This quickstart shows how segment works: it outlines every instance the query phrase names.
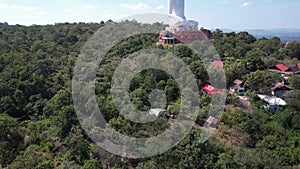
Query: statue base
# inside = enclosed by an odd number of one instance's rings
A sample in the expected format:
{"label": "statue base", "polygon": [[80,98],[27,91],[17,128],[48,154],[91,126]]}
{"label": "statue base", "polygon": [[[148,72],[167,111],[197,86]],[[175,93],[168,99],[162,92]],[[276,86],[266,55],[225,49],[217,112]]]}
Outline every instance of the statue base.
{"label": "statue base", "polygon": [[182,31],[194,31],[198,30],[198,22],[193,20],[187,20],[180,18],[172,16],[170,20],[170,24],[171,26],[166,28],[167,31],[171,31],[175,32]]}

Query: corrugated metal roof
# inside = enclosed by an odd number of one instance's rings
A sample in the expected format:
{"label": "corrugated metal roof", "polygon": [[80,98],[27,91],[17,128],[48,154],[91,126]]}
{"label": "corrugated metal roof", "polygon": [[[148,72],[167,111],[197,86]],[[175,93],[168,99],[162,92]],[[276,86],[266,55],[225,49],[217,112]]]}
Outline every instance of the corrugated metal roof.
{"label": "corrugated metal roof", "polygon": [[280,98],[273,96],[262,95],[258,95],[258,97],[266,102],[270,105],[276,105],[285,106],[286,104],[286,102]]}
{"label": "corrugated metal roof", "polygon": [[223,61],[219,61],[215,60],[212,64],[213,66],[217,66],[221,67],[225,64],[224,63]]}
{"label": "corrugated metal roof", "polygon": [[203,90],[209,94],[223,94],[222,90],[218,89],[214,87],[209,84],[206,84],[203,88],[202,86],[202,90]]}
{"label": "corrugated metal roof", "polygon": [[281,64],[277,64],[276,66],[279,70],[284,71],[286,71],[290,68],[286,66],[287,65]]}
{"label": "corrugated metal roof", "polygon": [[233,83],[236,85],[240,85],[244,82],[242,80],[236,79]]}

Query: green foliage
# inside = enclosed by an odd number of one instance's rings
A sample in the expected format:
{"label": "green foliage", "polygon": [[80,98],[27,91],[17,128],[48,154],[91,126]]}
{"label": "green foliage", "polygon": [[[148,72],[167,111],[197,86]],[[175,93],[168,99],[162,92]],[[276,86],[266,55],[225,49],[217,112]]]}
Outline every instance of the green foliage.
{"label": "green foliage", "polygon": [[282,77],[279,74],[266,71],[257,70],[257,71],[249,73],[242,78],[244,79],[246,86],[248,86],[251,90],[256,91],[258,91],[267,94],[271,94],[271,88],[273,87],[272,85],[277,82],[281,82],[282,81]]}
{"label": "green foliage", "polygon": [[294,109],[299,112],[300,110],[300,101],[299,103],[300,97],[300,90],[295,90],[291,93],[289,93],[286,97],[285,95],[286,100],[289,105],[289,107],[293,108]]}
{"label": "green foliage", "polygon": [[86,161],[82,169],[102,169],[102,167],[100,161],[96,159],[92,159],[87,161]]}
{"label": "green foliage", "polygon": [[[282,44],[279,38],[278,37],[274,37],[270,39],[262,38],[257,40],[254,44],[255,47],[262,50],[267,56],[268,56],[272,55],[277,54],[278,50],[282,47]],[[280,59],[279,57],[278,59]],[[283,59],[282,57],[281,59]]]}
{"label": "green foliage", "polygon": [[300,43],[299,43],[295,41],[294,41],[290,43],[289,43],[286,49],[287,49],[287,51],[288,57],[293,58],[295,58],[300,59]]}
{"label": "green foliage", "polygon": [[244,57],[248,51],[249,51],[254,47],[250,46],[256,41],[256,38],[246,32],[241,32],[237,34],[233,32],[228,33],[224,33],[220,30],[216,30],[215,32],[212,32],[212,35],[211,40],[218,53],[222,58],[227,57],[232,57],[237,58],[239,59]]}
{"label": "green foliage", "polygon": [[11,163],[13,160],[18,154],[21,149],[22,151],[23,143],[22,132],[21,128],[18,123],[15,119],[5,114],[0,114],[0,165],[1,163],[3,167]]}
{"label": "green foliage", "polygon": [[264,64],[263,60],[262,62],[262,57],[264,56],[264,52],[258,49],[254,49],[246,53],[245,59],[243,60],[243,64],[244,63],[246,68],[249,72],[253,72],[262,68],[263,68]]}
{"label": "green foliage", "polygon": [[227,83],[228,82],[230,86],[232,82],[237,79],[241,79],[242,76],[247,73],[247,70],[244,63],[237,60],[236,58],[232,57],[226,57],[224,63],[225,67],[225,74],[227,79]]}
{"label": "green foliage", "polygon": [[85,161],[89,159],[89,154],[90,148],[87,140],[83,138],[83,136],[82,135],[78,135],[71,133],[64,140],[64,144],[67,145],[68,149],[67,153],[65,154],[65,158],[71,161],[75,161],[78,164],[83,165]]}
{"label": "green foliage", "polygon": [[13,163],[8,166],[8,168],[16,169],[20,169],[25,167],[28,168],[54,168],[54,167],[51,161],[53,160],[50,152],[49,151],[49,150],[43,148],[37,145],[30,145],[27,149],[18,156],[13,162]]}
{"label": "green foliage", "polygon": [[295,89],[300,90],[300,75],[293,75],[295,76],[291,76],[289,79],[289,82],[291,86]]}
{"label": "green foliage", "polygon": [[[222,118],[221,125],[215,132],[224,135],[228,135],[228,140],[219,138],[218,134],[207,142],[199,145],[199,138],[202,130],[196,126],[205,124],[210,108],[211,96],[203,92],[199,98],[200,108],[195,127],[179,144],[164,154],[144,159],[128,159],[113,155],[97,147],[92,141],[87,138],[78,121],[72,100],[71,83],[75,62],[83,45],[98,29],[106,24],[113,26],[119,24],[112,21],[98,23],[64,23],[52,25],[27,27],[18,25],[0,28],[0,168],[38,168],[42,169],[61,168],[211,168],[288,168],[294,166],[299,166],[300,160],[299,136],[300,106],[299,79],[298,75],[290,77],[290,84],[295,90],[285,98],[289,105],[284,109],[275,113],[264,111],[262,102],[257,98],[257,92],[270,94],[270,88],[275,82],[284,80],[280,75],[266,71],[265,67],[270,67],[284,59],[299,58],[300,46],[298,42],[291,42],[285,48],[278,37],[269,39],[263,38],[258,40],[247,32],[233,33],[223,33],[220,29],[211,33],[211,41],[225,63],[224,67],[227,80],[229,85],[233,80],[242,78],[250,89],[246,96],[250,98],[252,105],[250,112],[233,108],[227,108]],[[116,130],[123,134],[134,137],[151,137],[161,133],[170,127],[169,119],[164,115],[158,117],[155,122],[144,124],[133,123],[121,116],[114,105],[115,103],[110,92],[111,81],[115,70],[124,58],[142,49],[153,48],[163,49],[174,54],[184,61],[195,75],[199,89],[210,80],[205,65],[187,45],[167,46],[152,46],[158,39],[158,34],[148,34],[130,37],[115,45],[107,54],[97,72],[95,83],[95,90],[97,101],[102,113],[109,124]],[[135,107],[141,110],[148,111],[150,107],[149,95],[153,89],[160,89],[167,97],[167,114],[176,117],[179,112],[181,101],[179,87],[173,77],[162,71],[150,69],[139,73],[133,79],[129,88],[130,98]],[[150,29],[157,26],[163,29],[164,25],[158,23],[142,25],[136,22],[125,21],[121,24],[135,24]],[[235,105],[238,100],[231,94],[226,103]],[[89,103],[83,109],[92,114]],[[226,143],[237,141],[236,147]],[[206,64],[209,70],[218,71]],[[91,123],[87,118],[84,123]],[[217,58],[211,56],[211,61]]]}
{"label": "green foliage", "polygon": [[245,112],[245,111],[238,109],[227,109],[223,116],[222,117],[222,122],[226,125],[230,126],[231,127],[236,127],[243,122],[245,122],[245,120],[249,119],[250,114]]}

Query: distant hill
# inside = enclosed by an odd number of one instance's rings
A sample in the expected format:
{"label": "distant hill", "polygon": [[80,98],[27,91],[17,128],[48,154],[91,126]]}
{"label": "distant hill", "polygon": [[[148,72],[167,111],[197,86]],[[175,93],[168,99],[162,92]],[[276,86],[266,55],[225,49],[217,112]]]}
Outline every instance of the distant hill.
{"label": "distant hill", "polygon": [[237,30],[222,28],[221,30],[224,32],[239,32],[244,31],[248,32],[253,35],[257,38],[263,38],[261,37],[271,38],[276,36],[280,38],[283,41],[281,42],[296,41],[300,42],[300,29],[286,28],[268,29],[251,29]]}

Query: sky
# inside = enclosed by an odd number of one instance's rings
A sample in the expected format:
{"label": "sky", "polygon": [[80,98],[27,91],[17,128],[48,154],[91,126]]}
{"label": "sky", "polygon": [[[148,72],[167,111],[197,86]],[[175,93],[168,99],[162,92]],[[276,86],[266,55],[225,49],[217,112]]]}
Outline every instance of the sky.
{"label": "sky", "polygon": [[[7,22],[11,25],[17,24],[24,25],[32,25],[34,24],[41,25],[68,22],[97,22],[106,21],[110,19],[116,21],[124,17],[142,13],[152,13],[167,14],[168,8],[168,0],[50,0],[0,0],[0,22]],[[196,20],[199,22],[199,26],[210,29],[220,28],[237,29],[255,29],[278,28],[300,28],[300,0],[185,0],[185,15],[187,19]]]}

